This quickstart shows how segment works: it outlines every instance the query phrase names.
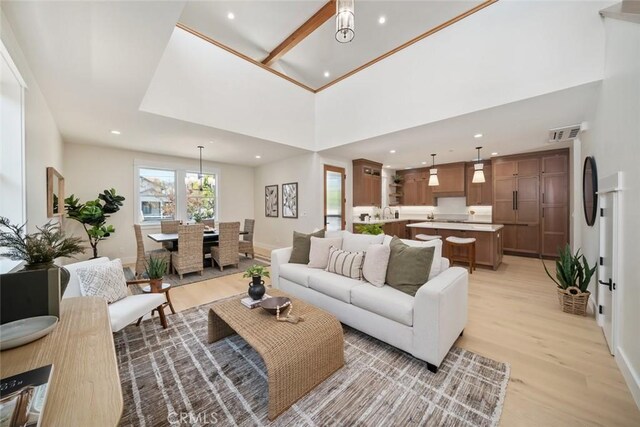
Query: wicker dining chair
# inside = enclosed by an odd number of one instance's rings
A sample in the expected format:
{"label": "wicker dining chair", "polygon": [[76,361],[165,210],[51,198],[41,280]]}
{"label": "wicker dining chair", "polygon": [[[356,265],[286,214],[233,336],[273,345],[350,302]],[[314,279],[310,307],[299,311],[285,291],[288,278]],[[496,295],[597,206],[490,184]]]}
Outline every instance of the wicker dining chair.
{"label": "wicker dining chair", "polygon": [[135,224],[134,228],[137,246],[137,255],[135,271],[136,277],[142,277],[146,270],[146,265],[150,257],[159,258],[164,258],[167,263],[167,269],[169,268],[171,261],[171,253],[165,249],[156,249],[148,251],[145,251],[144,243],[140,224]]}
{"label": "wicker dining chair", "polygon": [[255,219],[244,219],[244,231],[248,234],[243,235],[241,240],[239,242],[239,252],[244,253],[247,258],[251,254],[251,258],[255,258],[253,242]]}
{"label": "wicker dining chair", "polygon": [[240,222],[224,222],[219,223],[218,230],[219,233],[218,246],[211,247],[212,268],[217,264],[222,272],[225,266],[230,265],[239,266],[239,242],[238,237],[240,229]]}
{"label": "wicker dining chair", "polygon": [[[166,234],[173,234],[178,233],[178,227],[180,224],[180,220],[161,220],[160,223],[161,229],[161,233]],[[163,248],[171,251],[174,247],[173,242],[162,242]]]}
{"label": "wicker dining chair", "polygon": [[191,225],[180,225],[178,228],[178,250],[172,253],[172,264],[173,268],[182,279],[184,274],[194,272],[199,272],[201,276],[204,269],[202,253],[204,229],[204,224],[195,224]]}

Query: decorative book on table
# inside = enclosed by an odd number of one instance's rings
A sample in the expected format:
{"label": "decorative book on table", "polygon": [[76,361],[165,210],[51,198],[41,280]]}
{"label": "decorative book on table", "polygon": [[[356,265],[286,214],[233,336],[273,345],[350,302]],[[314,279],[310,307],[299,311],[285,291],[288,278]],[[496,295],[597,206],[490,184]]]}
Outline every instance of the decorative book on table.
{"label": "decorative book on table", "polygon": [[250,297],[246,297],[241,299],[241,303],[245,306],[252,309],[259,306],[261,302],[271,297],[267,294],[265,294],[261,300],[254,300]]}
{"label": "decorative book on table", "polygon": [[48,365],[0,380],[0,427],[35,427],[41,425],[43,411],[50,382],[53,369],[53,365]]}

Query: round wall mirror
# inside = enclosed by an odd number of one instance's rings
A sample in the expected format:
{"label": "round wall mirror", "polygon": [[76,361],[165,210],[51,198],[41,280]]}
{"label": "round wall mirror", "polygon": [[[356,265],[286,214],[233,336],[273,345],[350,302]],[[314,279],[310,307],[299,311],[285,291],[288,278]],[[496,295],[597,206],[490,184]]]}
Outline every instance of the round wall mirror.
{"label": "round wall mirror", "polygon": [[590,156],[585,159],[583,170],[583,203],[585,218],[588,225],[593,226],[596,217],[597,209],[597,192],[598,190],[597,171],[595,159]]}

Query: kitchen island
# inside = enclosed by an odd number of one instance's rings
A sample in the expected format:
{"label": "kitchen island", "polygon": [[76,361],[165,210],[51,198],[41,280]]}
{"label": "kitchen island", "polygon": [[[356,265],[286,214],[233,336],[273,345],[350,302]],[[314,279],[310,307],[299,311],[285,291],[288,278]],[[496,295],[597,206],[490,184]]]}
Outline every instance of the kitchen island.
{"label": "kitchen island", "polygon": [[[441,236],[443,241],[448,237],[452,236],[466,238],[476,238],[476,264],[490,267],[496,270],[502,261],[503,247],[502,229],[505,227],[500,224],[472,223],[460,222],[438,222],[426,221],[407,224],[406,226],[409,231],[409,238],[414,239],[417,234],[437,235]],[[460,256],[465,249],[455,247],[453,250],[453,256]],[[447,256],[446,249],[443,249],[443,256]]]}

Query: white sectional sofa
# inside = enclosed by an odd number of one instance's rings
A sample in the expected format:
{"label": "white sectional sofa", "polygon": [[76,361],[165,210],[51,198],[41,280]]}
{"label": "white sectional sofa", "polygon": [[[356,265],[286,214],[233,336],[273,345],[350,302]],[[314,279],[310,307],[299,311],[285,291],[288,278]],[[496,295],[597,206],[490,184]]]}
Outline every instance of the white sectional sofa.
{"label": "white sectional sofa", "polygon": [[[435,246],[434,263],[428,282],[420,288],[414,297],[386,285],[378,287],[368,283],[327,272],[321,269],[310,268],[306,265],[289,263],[291,247],[271,251],[271,273],[273,286],[331,313],[343,323],[411,354],[415,357],[427,362],[429,370],[435,372],[454,343],[464,330],[467,320],[468,271],[459,267],[449,267],[449,261],[442,257],[442,241],[422,242],[403,240],[406,244],[413,246],[422,245]],[[348,245],[350,249],[365,250],[369,243],[359,235],[341,231],[344,247]],[[383,244],[389,244],[391,237],[385,236]]]}

